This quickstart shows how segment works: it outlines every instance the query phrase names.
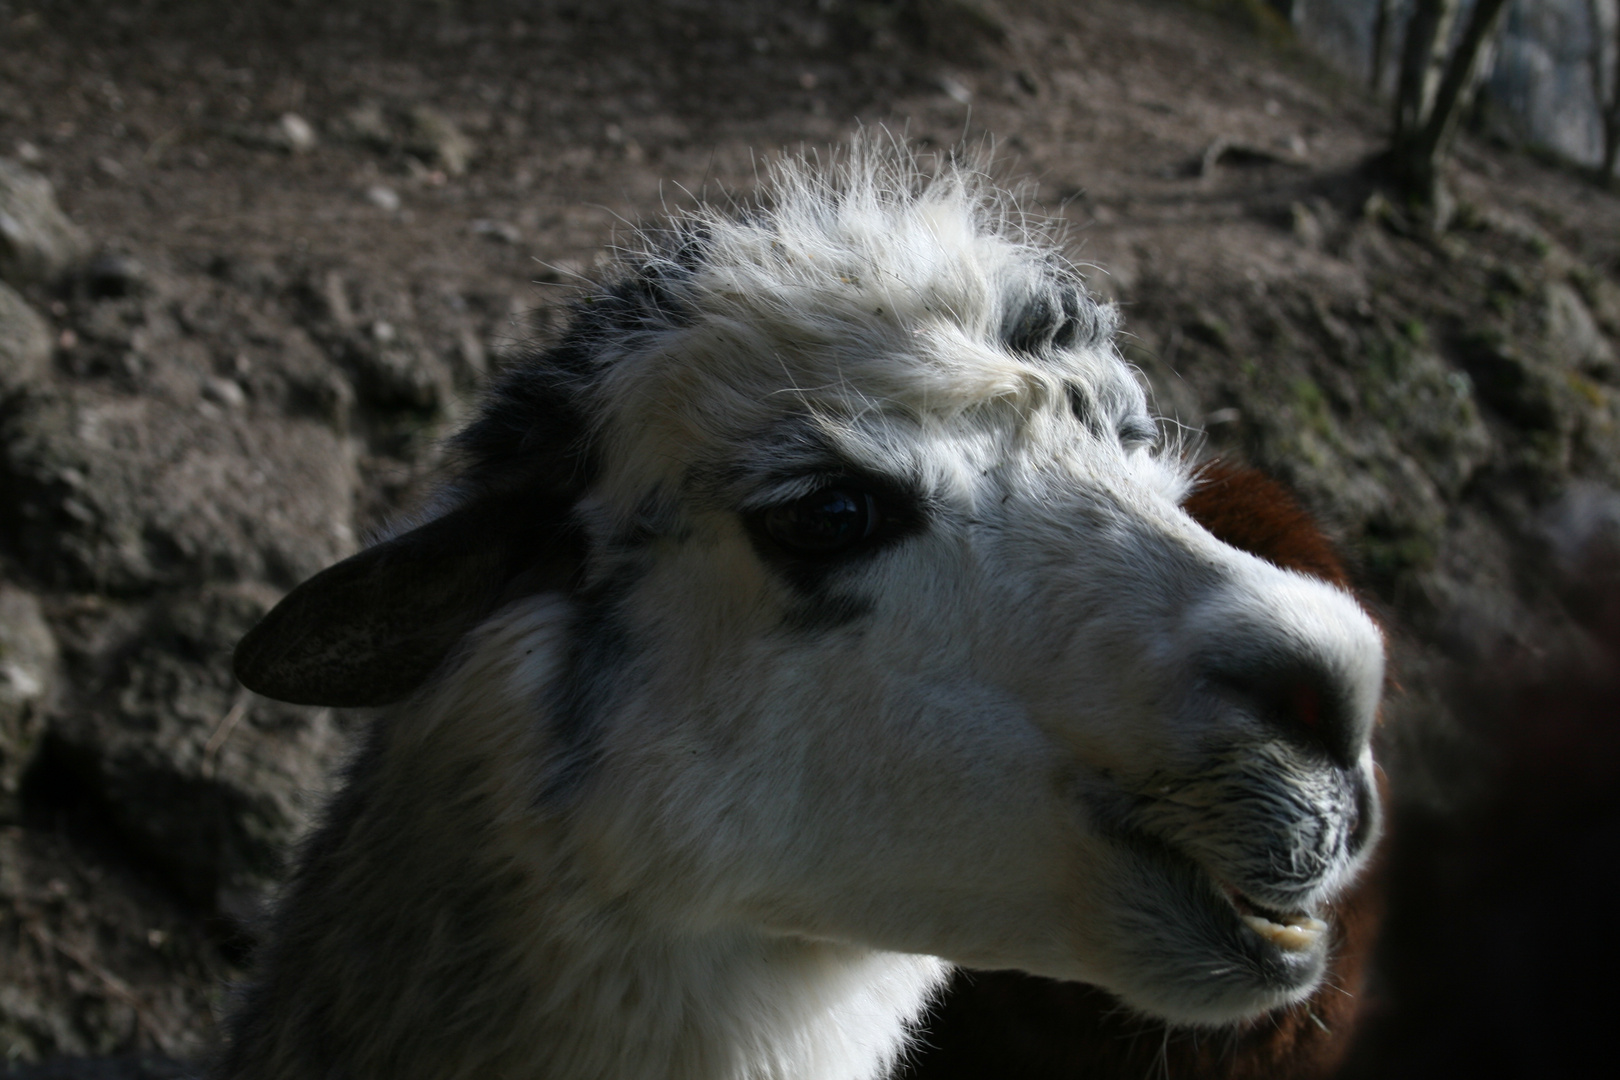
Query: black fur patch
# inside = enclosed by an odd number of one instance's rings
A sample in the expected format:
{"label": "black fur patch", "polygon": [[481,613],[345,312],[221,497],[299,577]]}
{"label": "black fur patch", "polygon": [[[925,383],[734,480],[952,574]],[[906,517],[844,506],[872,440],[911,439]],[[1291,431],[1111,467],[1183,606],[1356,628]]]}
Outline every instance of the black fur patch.
{"label": "black fur patch", "polygon": [[1095,346],[1110,340],[1117,328],[1117,319],[1112,309],[1099,304],[1087,293],[1083,285],[1068,274],[1055,273],[1047,278],[1023,303],[1012,308],[1004,321],[1000,337],[1013,352],[1037,358],[1055,351]]}
{"label": "black fur patch", "polygon": [[1091,424],[1097,419],[1099,410],[1096,401],[1087,388],[1074,382],[1065,383],[1065,391],[1072,415],[1084,424]]}
{"label": "black fur patch", "polygon": [[565,802],[582,788],[596,764],[600,731],[597,719],[624,686],[625,671],[632,653],[630,635],[618,613],[618,604],[634,585],[633,579],[618,579],[580,598],[572,628],[565,670],[551,691],[549,704],[542,714],[547,716],[557,755],[536,797],[540,803],[553,805]]}
{"label": "black fur patch", "polygon": [[[695,315],[679,297],[678,283],[693,274],[704,258],[707,239],[700,231],[666,233],[658,250],[628,274],[594,290],[573,304],[566,330],[554,344],[519,361],[504,373],[487,394],[480,415],[454,441],[464,460],[462,487],[577,500],[599,475],[594,390],[611,358],[660,333],[690,325]],[[596,718],[615,691],[630,652],[628,634],[617,614],[617,601],[635,584],[634,562],[625,562],[617,579],[574,595],[579,606],[565,670],[545,711],[554,727],[560,762],[539,796],[545,802],[564,798],[586,781],[596,754]],[[654,492],[628,531],[609,545],[617,551],[586,551],[583,558],[594,565],[650,542],[670,514]]]}
{"label": "black fur patch", "polygon": [[456,437],[455,445],[466,460],[461,482],[476,489],[539,482],[555,492],[577,496],[594,479],[597,469],[590,400],[608,357],[636,347],[638,339],[690,325],[695,315],[678,296],[677,285],[700,266],[708,240],[699,232],[676,233],[664,237],[665,251],[648,257],[632,273],[593,290],[573,304],[566,330],[553,345],[519,360],[497,380],[486,395],[479,417]]}

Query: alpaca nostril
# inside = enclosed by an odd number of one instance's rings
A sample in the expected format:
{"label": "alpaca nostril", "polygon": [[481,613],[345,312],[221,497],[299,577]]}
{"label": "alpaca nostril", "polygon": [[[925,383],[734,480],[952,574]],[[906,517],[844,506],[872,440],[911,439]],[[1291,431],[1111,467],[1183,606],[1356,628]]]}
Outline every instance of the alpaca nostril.
{"label": "alpaca nostril", "polygon": [[1306,663],[1290,662],[1243,667],[1217,668],[1208,675],[1209,682],[1221,696],[1233,701],[1292,741],[1324,752],[1343,768],[1351,769],[1361,754],[1347,700],[1350,693],[1328,672]]}
{"label": "alpaca nostril", "polygon": [[1288,700],[1293,722],[1304,730],[1315,732],[1321,724],[1321,695],[1317,687],[1308,681],[1301,680],[1294,683],[1287,692]]}

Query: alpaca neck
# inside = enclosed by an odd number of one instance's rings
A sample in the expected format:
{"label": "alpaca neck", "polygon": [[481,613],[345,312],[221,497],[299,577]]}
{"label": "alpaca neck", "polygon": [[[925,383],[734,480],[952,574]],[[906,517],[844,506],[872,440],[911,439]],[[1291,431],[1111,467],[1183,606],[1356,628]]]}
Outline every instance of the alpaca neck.
{"label": "alpaca neck", "polygon": [[[532,846],[521,862],[494,849],[446,845],[433,859],[408,867],[406,850],[373,887],[347,867],[308,865],[284,911],[279,955],[272,956],[235,1041],[230,1080],[305,1080],[312,1075],[361,1080],[604,1080],[874,1080],[887,1074],[948,966],[934,958],[737,930],[685,935],[639,922],[580,888],[565,859],[536,872]],[[379,834],[398,825],[400,813],[354,821],[351,833]],[[487,820],[471,833],[458,822],[443,836],[488,835],[501,827]]]}
{"label": "alpaca neck", "polygon": [[847,946],[743,934],[714,934],[701,939],[616,941],[581,950],[571,969],[555,968],[541,994],[561,1006],[537,1019],[531,1071],[505,1074],[559,1080],[604,1080],[652,1076],[700,1080],[872,1080],[887,1075],[906,1044],[909,1029],[944,976],[946,966],[932,958],[883,953]]}
{"label": "alpaca neck", "polygon": [[[603,896],[574,856],[567,815],[546,815],[534,803],[535,728],[531,710],[545,676],[546,612],[533,611],[485,631],[483,644],[441,688],[384,720],[307,853],[304,864],[278,914],[274,946],[241,1013],[220,1074],[229,1080],[300,1080],[323,1075],[351,1080],[577,1080],[861,1080],[883,1076],[904,1048],[908,1031],[947,972],[940,960],[734,928],[694,932],[630,913],[628,905]],[[506,658],[532,658],[518,670]]]}

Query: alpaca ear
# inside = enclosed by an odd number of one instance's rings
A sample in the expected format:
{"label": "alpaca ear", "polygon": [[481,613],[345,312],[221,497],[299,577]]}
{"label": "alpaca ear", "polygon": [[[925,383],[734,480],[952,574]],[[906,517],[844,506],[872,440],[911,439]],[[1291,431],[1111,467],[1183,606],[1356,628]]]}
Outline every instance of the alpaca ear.
{"label": "alpaca ear", "polygon": [[403,535],[371,547],[319,573],[294,589],[240,640],[234,655],[234,673],[245,687],[268,697],[299,704],[355,707],[383,705],[401,699],[421,685],[472,628],[500,604],[518,595],[571,590],[583,557],[578,533],[568,524],[568,506],[544,498],[476,501]]}

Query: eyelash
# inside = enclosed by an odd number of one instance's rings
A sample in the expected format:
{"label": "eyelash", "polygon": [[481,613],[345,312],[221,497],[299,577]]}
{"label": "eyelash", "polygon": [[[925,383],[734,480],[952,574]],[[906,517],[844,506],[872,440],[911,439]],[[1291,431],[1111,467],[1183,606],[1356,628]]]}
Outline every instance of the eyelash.
{"label": "eyelash", "polygon": [[1128,449],[1151,447],[1159,442],[1159,430],[1152,421],[1138,417],[1133,417],[1122,421],[1119,427],[1119,437],[1123,445]]}
{"label": "eyelash", "polygon": [[[1135,449],[1154,445],[1159,441],[1158,427],[1149,419],[1139,416],[1129,416],[1119,422],[1116,429],[1118,437],[1126,449]],[[1066,392],[1071,414],[1083,424],[1088,424],[1098,414],[1098,408],[1092,398],[1078,386],[1070,384]]]}

